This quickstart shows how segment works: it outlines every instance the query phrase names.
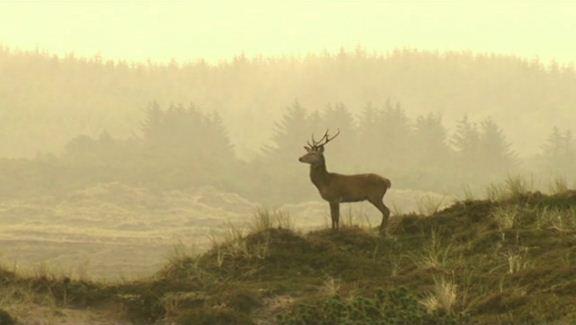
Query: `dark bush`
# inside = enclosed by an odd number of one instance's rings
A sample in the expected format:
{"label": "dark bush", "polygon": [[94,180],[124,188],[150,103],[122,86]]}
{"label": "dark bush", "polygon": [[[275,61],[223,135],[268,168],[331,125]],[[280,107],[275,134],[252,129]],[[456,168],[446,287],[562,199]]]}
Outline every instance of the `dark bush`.
{"label": "dark bush", "polygon": [[229,309],[202,308],[200,309],[196,309],[185,313],[178,318],[177,324],[184,325],[252,325],[254,323],[249,317],[242,313]]}
{"label": "dark bush", "polygon": [[0,325],[9,325],[16,324],[16,322],[12,316],[9,313],[2,309],[0,309]]}

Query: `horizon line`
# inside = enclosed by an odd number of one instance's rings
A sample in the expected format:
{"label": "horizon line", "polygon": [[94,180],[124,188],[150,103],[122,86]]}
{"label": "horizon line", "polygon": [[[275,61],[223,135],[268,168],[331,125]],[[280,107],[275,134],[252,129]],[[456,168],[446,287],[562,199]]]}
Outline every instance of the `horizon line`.
{"label": "horizon line", "polygon": [[244,50],[240,50],[237,54],[223,58],[201,58],[179,59],[174,57],[170,59],[156,59],[150,58],[132,59],[108,56],[99,52],[92,54],[79,54],[73,51],[64,52],[54,51],[38,46],[32,49],[13,46],[0,42],[0,51],[12,54],[36,54],[51,57],[55,57],[61,60],[71,57],[78,60],[92,61],[96,59],[106,63],[137,65],[144,66],[148,65],[165,66],[175,65],[184,66],[202,64],[214,67],[229,64],[239,59],[243,59],[252,62],[262,59],[271,61],[278,60],[286,60],[303,61],[310,57],[336,57],[343,54],[357,56],[364,56],[368,58],[387,58],[399,53],[405,52],[422,53],[441,57],[451,55],[468,55],[474,58],[495,56],[493,57],[512,58],[528,63],[532,62],[540,65],[547,69],[554,65],[563,68],[576,69],[576,60],[565,61],[554,58],[543,58],[537,55],[531,57],[513,53],[478,51],[467,49],[453,50],[428,49],[406,46],[401,46],[388,50],[374,50],[362,45],[357,45],[353,47],[346,47],[342,46],[337,50],[324,49],[320,51],[308,51],[304,53],[269,54],[246,54]]}

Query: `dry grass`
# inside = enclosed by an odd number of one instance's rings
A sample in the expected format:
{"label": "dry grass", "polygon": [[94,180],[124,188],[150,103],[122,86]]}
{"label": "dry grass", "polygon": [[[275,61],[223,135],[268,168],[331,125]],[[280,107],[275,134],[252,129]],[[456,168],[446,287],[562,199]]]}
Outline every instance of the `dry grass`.
{"label": "dry grass", "polygon": [[253,232],[259,232],[274,228],[284,229],[288,229],[293,230],[295,227],[293,220],[288,212],[281,209],[272,211],[264,209],[260,209],[253,215],[250,230]]}
{"label": "dry grass", "polygon": [[507,269],[509,274],[515,274],[519,272],[528,268],[530,264],[525,251],[523,252],[518,252],[507,252],[504,254],[507,264]]}
{"label": "dry grass", "polygon": [[405,212],[401,205],[396,202],[397,201],[392,201],[390,205],[391,212],[391,216],[400,216],[405,214]]}
{"label": "dry grass", "polygon": [[497,207],[493,209],[490,215],[492,219],[496,224],[498,228],[502,232],[513,228],[517,222],[518,217],[520,212],[518,206],[514,205],[515,206],[503,206]]}
{"label": "dry grass", "polygon": [[537,229],[548,229],[555,230],[561,233],[564,233],[572,231],[576,231],[576,208],[564,209],[545,207],[537,211],[536,225]]}
{"label": "dry grass", "polygon": [[463,193],[463,199],[466,201],[470,201],[474,200],[474,194],[470,185],[465,184],[462,189]]}
{"label": "dry grass", "polygon": [[[374,218],[370,216],[364,208],[355,209],[349,205],[344,210],[340,217],[340,227],[358,227],[368,231],[374,228]],[[379,216],[375,218],[382,218]]]}
{"label": "dry grass", "polygon": [[20,284],[18,285],[5,285],[0,287],[0,309],[5,310],[17,320],[18,324],[51,325],[70,324],[68,325],[83,324],[99,325],[110,324],[128,324],[121,316],[122,312],[119,310],[100,310],[78,309],[69,307],[61,302],[58,302],[50,292],[40,293],[25,285]]}
{"label": "dry grass", "polygon": [[503,183],[497,184],[492,184],[487,187],[486,192],[487,199],[494,202],[515,199],[523,196],[530,192],[534,190],[534,183],[533,179],[528,179],[524,177],[520,176],[508,176]]}
{"label": "dry grass", "polygon": [[420,198],[417,202],[417,209],[419,214],[427,216],[432,215],[438,212],[445,204],[445,198],[441,197],[441,198],[434,197],[427,195]]}
{"label": "dry grass", "polygon": [[248,247],[244,237],[243,231],[236,226],[230,223],[226,223],[222,233],[219,235],[212,233],[209,237],[212,245],[212,249],[215,253],[217,265],[222,266],[226,258],[230,257],[247,256],[249,255]]}
{"label": "dry grass", "polygon": [[39,305],[52,308],[56,308],[56,302],[53,296],[49,294],[39,294],[24,286],[20,285],[8,285],[0,287],[0,308],[13,312],[16,314],[21,314],[26,313],[30,306],[35,305]]}
{"label": "dry grass", "polygon": [[[572,268],[574,264],[572,221],[576,219],[576,194],[567,193],[559,196],[536,195],[520,202],[499,202],[494,204],[484,201],[467,202],[439,212],[435,217],[406,216],[397,229],[394,238],[382,238],[362,229],[344,228],[339,232],[324,230],[303,234],[276,229],[289,223],[275,219],[274,213],[263,211],[241,227],[231,221],[213,235],[213,249],[200,255],[184,241],[173,246],[166,271],[151,279],[109,287],[71,286],[63,298],[54,270],[47,263],[30,270],[30,276],[47,278],[47,286],[39,288],[48,296],[35,295],[24,286],[15,288],[25,293],[0,292],[5,299],[0,307],[23,320],[30,320],[23,314],[36,310],[35,320],[49,310],[75,318],[77,324],[95,324],[87,314],[74,315],[66,307],[66,300],[71,305],[94,293],[110,300],[118,299],[120,308],[130,309],[132,314],[153,320],[146,323],[175,321],[184,312],[213,310],[225,306],[225,310],[251,318],[254,322],[265,321],[272,324],[279,313],[286,313],[296,305],[309,305],[322,300],[336,309],[326,311],[328,316],[336,314],[341,306],[369,302],[375,290],[391,292],[398,287],[404,288],[412,299],[410,307],[402,312],[410,313],[417,307],[420,316],[429,312],[430,319],[453,319],[470,318],[470,323],[499,324],[504,317],[525,317],[526,323],[544,323],[545,319],[562,323],[564,315],[575,310],[569,305],[575,291]],[[230,299],[236,292],[248,293],[258,303],[246,311],[234,310]],[[550,299],[567,297],[565,303],[554,300],[542,310],[533,311]],[[386,302],[392,310],[402,309],[402,303],[392,299],[401,294]],[[534,229],[536,221],[541,229],[564,231],[569,235],[556,236],[553,232]],[[514,237],[499,240],[496,225],[501,232]],[[22,295],[20,303],[11,306],[14,295]],[[86,305],[90,308],[98,306],[99,300]],[[63,323],[62,318],[56,318],[53,323]],[[350,211],[346,217],[355,222]],[[75,271],[79,279],[84,271]],[[95,310],[81,309],[86,313]]]}
{"label": "dry grass", "polygon": [[440,237],[437,232],[433,230],[431,233],[430,240],[428,244],[424,246],[424,249],[421,254],[411,258],[417,266],[422,269],[438,269],[436,270],[445,269],[448,267],[449,257],[452,247],[450,244],[444,245],[444,243],[439,239]]}
{"label": "dry grass", "polygon": [[181,241],[174,244],[171,250],[166,257],[168,264],[174,264],[186,259],[197,260],[201,253],[201,251],[195,245],[191,246],[185,244]]}
{"label": "dry grass", "polygon": [[556,177],[550,182],[549,186],[549,190],[551,194],[558,194],[567,192],[569,189],[568,183],[565,177]]}
{"label": "dry grass", "polygon": [[62,266],[52,262],[45,262],[32,265],[21,265],[15,262],[8,264],[4,262],[0,262],[0,269],[8,271],[29,279],[44,279],[50,281],[59,281],[63,279],[74,281],[89,282],[93,280],[90,274],[90,261],[87,257],[79,260],[75,266],[66,265]]}
{"label": "dry grass", "polygon": [[328,297],[333,297],[338,295],[340,291],[341,287],[341,281],[337,280],[332,277],[328,277],[323,283],[321,287],[320,288],[320,293]]}
{"label": "dry grass", "polygon": [[458,296],[457,291],[457,285],[451,281],[446,280],[443,276],[440,278],[435,278],[433,290],[427,294],[425,298],[420,301],[420,302],[426,309],[429,313],[433,313],[438,311],[442,311],[448,314],[453,313],[457,300]]}
{"label": "dry grass", "polygon": [[222,266],[225,260],[229,258],[263,259],[267,257],[269,253],[271,239],[270,234],[265,230],[272,229],[275,225],[279,228],[286,227],[291,227],[291,222],[289,216],[284,213],[271,213],[264,211],[260,211],[255,215],[250,228],[252,233],[262,233],[262,240],[256,242],[250,243],[246,240],[247,231],[231,223],[226,223],[220,234],[216,234],[212,233],[209,237],[211,244],[211,250],[215,252],[216,262],[217,266]]}

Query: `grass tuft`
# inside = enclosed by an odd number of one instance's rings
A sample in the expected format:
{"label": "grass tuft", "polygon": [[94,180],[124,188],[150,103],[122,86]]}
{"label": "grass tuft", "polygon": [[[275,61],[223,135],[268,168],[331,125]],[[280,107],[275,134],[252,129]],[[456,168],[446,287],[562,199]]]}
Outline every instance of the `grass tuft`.
{"label": "grass tuft", "polygon": [[417,202],[417,210],[420,215],[429,216],[437,213],[445,204],[444,198],[435,198],[427,195],[420,198]]}
{"label": "grass tuft", "polygon": [[446,245],[442,242],[438,233],[436,230],[432,230],[428,244],[424,245],[424,248],[422,253],[414,258],[412,259],[418,267],[422,269],[434,269],[439,270],[447,268],[450,254],[452,246],[449,244]]}
{"label": "grass tuft", "polygon": [[330,277],[324,281],[320,289],[320,292],[325,296],[329,297],[333,297],[338,295],[341,289],[341,281],[337,280],[332,277]]}
{"label": "grass tuft", "polygon": [[435,278],[434,281],[434,286],[432,291],[428,293],[426,297],[422,300],[420,302],[426,309],[428,313],[432,314],[440,311],[447,314],[452,314],[454,310],[457,300],[457,286],[452,281],[448,281],[443,277],[439,279]]}
{"label": "grass tuft", "polygon": [[555,177],[557,178],[553,179],[549,186],[549,191],[550,189],[551,194],[561,194],[569,191],[569,187],[566,178],[560,177]]}
{"label": "grass tuft", "polygon": [[499,230],[502,232],[513,228],[517,223],[520,211],[518,206],[514,205],[508,205],[506,206],[499,206],[492,210],[491,215],[492,220],[495,222]]}
{"label": "grass tuft", "polygon": [[537,229],[548,229],[557,231],[561,233],[566,233],[576,231],[576,208],[565,209],[544,207],[537,212],[536,224]]}
{"label": "grass tuft", "polygon": [[289,213],[283,210],[278,210],[272,211],[264,209],[260,209],[254,214],[250,230],[253,232],[261,232],[266,230],[275,228],[282,229],[294,230],[294,223]]}
{"label": "grass tuft", "polygon": [[526,255],[518,252],[508,252],[504,254],[508,267],[508,273],[511,274],[515,274],[528,268],[529,264],[527,260]]}
{"label": "grass tuft", "polygon": [[499,184],[491,184],[486,188],[487,199],[493,202],[512,200],[516,200],[521,198],[525,196],[533,190],[533,181],[528,180],[521,176],[508,176],[503,183]]}

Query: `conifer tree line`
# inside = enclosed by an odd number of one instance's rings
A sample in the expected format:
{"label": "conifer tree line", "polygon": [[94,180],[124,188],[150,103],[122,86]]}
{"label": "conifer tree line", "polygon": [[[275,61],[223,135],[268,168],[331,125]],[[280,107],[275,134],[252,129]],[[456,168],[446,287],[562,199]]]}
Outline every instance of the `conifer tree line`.
{"label": "conifer tree line", "polygon": [[303,146],[313,133],[319,138],[326,129],[340,130],[340,136],[328,145],[325,152],[329,171],[344,173],[375,172],[390,178],[395,189],[409,189],[461,194],[463,187],[483,189],[489,184],[531,168],[535,171],[568,178],[576,177],[571,164],[576,156],[576,144],[570,132],[555,128],[543,144],[541,153],[532,165],[528,164],[518,158],[497,122],[491,119],[473,121],[463,115],[454,130],[448,130],[444,125],[441,116],[433,113],[409,118],[399,103],[388,101],[380,105],[366,104],[359,115],[353,115],[348,107],[341,103],[328,105],[323,109],[309,110],[296,101],[286,108],[283,117],[275,123],[275,133],[269,145],[262,148],[256,158],[246,161],[238,159],[219,114],[206,112],[194,106],[173,105],[166,108],[154,103],[149,106],[139,129],[128,139],[115,138],[104,132],[99,137],[79,136],[69,142],[63,154],[40,157],[34,160],[0,160],[4,182],[0,189],[0,196],[16,195],[19,189],[23,195],[62,192],[108,182],[117,182],[161,190],[186,190],[206,186],[237,193],[255,201],[270,204],[279,204],[316,199],[315,190],[308,180],[308,166],[297,161],[304,152]]}
{"label": "conifer tree line", "polygon": [[303,152],[302,145],[314,131],[318,137],[326,129],[339,129],[341,133],[337,140],[330,143],[325,153],[329,171],[351,173],[374,172],[392,178],[395,188],[427,190],[441,192],[457,192],[465,185],[485,185],[492,181],[496,181],[518,171],[522,165],[505,136],[503,131],[492,118],[474,123],[465,116],[459,121],[455,130],[450,133],[444,125],[440,115],[432,113],[414,118],[408,117],[400,104],[388,101],[382,105],[367,104],[358,116],[353,116],[344,104],[329,105],[324,109],[309,113],[297,102],[288,107],[283,118],[277,125],[277,130],[271,146],[265,149],[258,159],[259,170],[268,170],[271,176],[283,177],[282,183],[295,188],[307,185],[307,168],[294,162],[296,157]]}
{"label": "conifer tree line", "polygon": [[[253,149],[264,145],[274,135],[273,122],[281,118],[284,106],[297,98],[308,108],[321,108],[329,102],[342,102],[353,113],[356,124],[367,101],[382,105],[389,97],[399,102],[414,119],[422,112],[441,112],[446,120],[452,121],[477,112],[490,116],[502,127],[518,152],[535,152],[553,127],[571,128],[576,122],[573,112],[576,104],[576,69],[572,66],[525,59],[513,56],[464,52],[436,52],[408,49],[385,52],[368,52],[363,48],[347,49],[332,53],[312,53],[297,57],[252,57],[239,56],[217,63],[198,61],[169,63],[112,61],[101,57],[57,56],[39,51],[24,52],[0,46],[0,157],[34,157],[37,152],[60,152],[63,146],[80,133],[97,138],[104,129],[117,138],[128,139],[144,117],[142,108],[155,100],[165,109],[172,103],[195,103],[204,110],[219,112],[238,152],[247,158]],[[245,128],[255,121],[263,127]],[[535,120],[542,126],[534,129]]]}

